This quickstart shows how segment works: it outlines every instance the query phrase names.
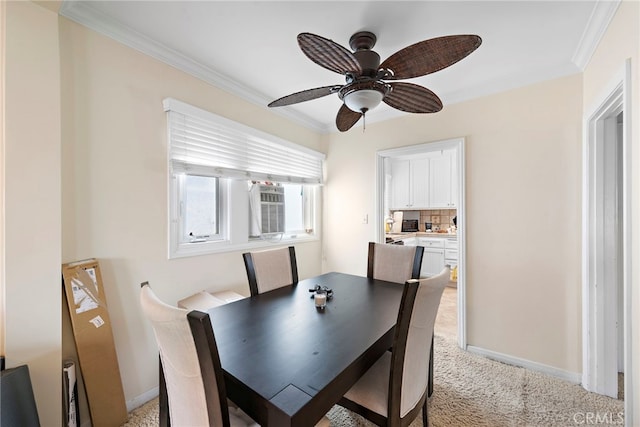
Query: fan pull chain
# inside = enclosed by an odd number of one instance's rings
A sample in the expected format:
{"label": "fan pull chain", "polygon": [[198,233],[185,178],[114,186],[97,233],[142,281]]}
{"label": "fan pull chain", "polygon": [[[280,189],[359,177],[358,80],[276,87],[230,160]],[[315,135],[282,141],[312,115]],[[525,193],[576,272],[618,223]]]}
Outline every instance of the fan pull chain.
{"label": "fan pull chain", "polygon": [[366,112],[369,110],[366,108],[364,108],[360,111],[362,111],[363,125],[363,133],[365,132],[366,128]]}

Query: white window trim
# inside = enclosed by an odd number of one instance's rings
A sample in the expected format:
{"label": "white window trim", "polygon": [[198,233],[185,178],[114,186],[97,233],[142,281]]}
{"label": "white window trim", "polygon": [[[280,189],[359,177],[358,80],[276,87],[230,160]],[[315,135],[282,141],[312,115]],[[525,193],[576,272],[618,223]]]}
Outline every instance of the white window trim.
{"label": "white window trim", "polygon": [[[179,208],[178,204],[176,171],[174,173],[171,155],[171,132],[167,125],[167,157],[168,161],[167,172],[168,210],[169,215],[168,226],[168,259],[180,258],[226,252],[251,250],[309,242],[319,241],[321,233],[321,207],[322,203],[321,178],[318,186],[313,211],[308,213],[312,218],[314,229],[312,234],[284,235],[278,239],[249,239],[249,221],[235,221],[232,212],[249,212],[249,198],[242,195],[242,187],[246,187],[247,179],[233,179],[233,174],[228,174],[226,170],[221,171],[220,190],[220,233],[225,239],[202,242],[180,242]],[[207,119],[223,125],[282,145],[317,157],[323,161],[326,157],[324,154],[300,145],[285,140],[205,111],[168,97],[163,103],[165,111],[171,110]],[[288,182],[287,177],[275,177],[274,181]],[[302,183],[304,185],[313,185],[313,182]]]}

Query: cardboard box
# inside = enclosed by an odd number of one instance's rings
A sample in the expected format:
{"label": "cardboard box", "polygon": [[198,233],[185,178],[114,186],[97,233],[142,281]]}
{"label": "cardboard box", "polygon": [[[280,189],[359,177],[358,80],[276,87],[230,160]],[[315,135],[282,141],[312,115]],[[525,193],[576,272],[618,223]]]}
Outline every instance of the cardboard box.
{"label": "cardboard box", "polygon": [[63,282],[76,345],[81,373],[84,381],[92,424],[93,427],[113,427],[122,425],[128,417],[109,313],[98,261],[94,259],[90,259],[62,265]]}

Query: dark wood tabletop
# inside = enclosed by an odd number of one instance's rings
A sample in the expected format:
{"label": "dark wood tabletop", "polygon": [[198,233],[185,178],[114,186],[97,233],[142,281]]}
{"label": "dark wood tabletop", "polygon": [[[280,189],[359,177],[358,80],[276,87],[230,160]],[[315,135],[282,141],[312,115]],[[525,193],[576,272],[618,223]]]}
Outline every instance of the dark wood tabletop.
{"label": "dark wood tabletop", "polygon": [[[398,284],[340,273],[329,273],[301,281],[296,285],[282,288],[215,308],[209,311],[225,376],[228,397],[262,426],[313,426],[391,345],[403,287]],[[309,289],[317,285],[333,288],[333,296],[322,311],[316,309]]]}

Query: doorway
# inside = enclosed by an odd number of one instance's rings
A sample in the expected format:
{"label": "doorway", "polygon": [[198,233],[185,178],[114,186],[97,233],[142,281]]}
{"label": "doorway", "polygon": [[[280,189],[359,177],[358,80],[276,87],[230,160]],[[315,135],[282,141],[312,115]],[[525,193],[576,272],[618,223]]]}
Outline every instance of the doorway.
{"label": "doorway", "polygon": [[[629,97],[630,65],[628,61],[622,76],[604,100],[585,121],[585,132],[583,176],[583,387],[588,390],[618,399],[620,385],[624,391],[626,416],[630,419],[631,353],[630,240],[630,186],[631,178],[629,165],[630,123],[628,116],[630,102]],[[619,372],[622,379],[623,384],[619,384]]]}
{"label": "doorway", "polygon": [[393,159],[421,158],[437,152],[449,151],[454,153],[455,173],[451,180],[454,207],[456,211],[457,241],[458,250],[457,255],[457,286],[454,304],[457,308],[457,341],[460,348],[466,349],[467,342],[466,335],[465,309],[466,305],[465,268],[466,217],[465,204],[465,175],[464,137],[410,146],[378,151],[376,161],[376,242],[385,243],[385,233],[386,221],[389,216],[390,195],[388,189],[389,179],[388,175],[389,161]]}

